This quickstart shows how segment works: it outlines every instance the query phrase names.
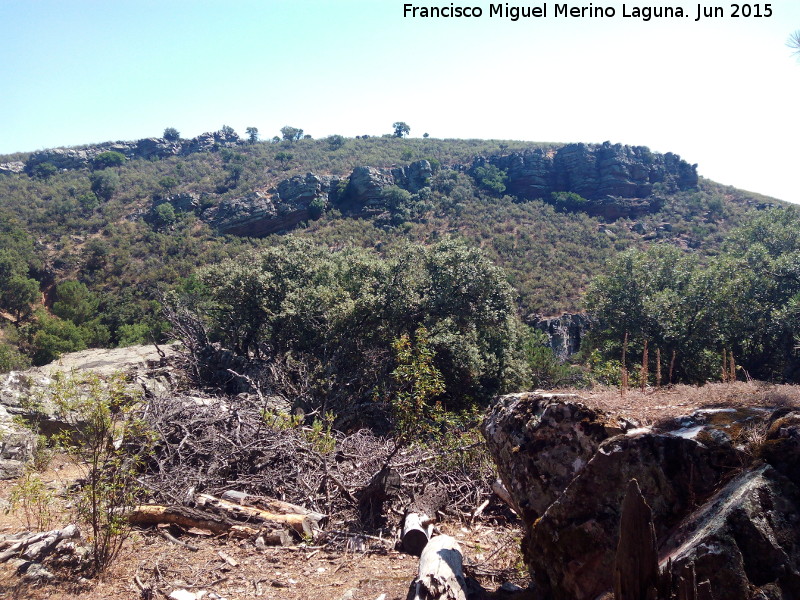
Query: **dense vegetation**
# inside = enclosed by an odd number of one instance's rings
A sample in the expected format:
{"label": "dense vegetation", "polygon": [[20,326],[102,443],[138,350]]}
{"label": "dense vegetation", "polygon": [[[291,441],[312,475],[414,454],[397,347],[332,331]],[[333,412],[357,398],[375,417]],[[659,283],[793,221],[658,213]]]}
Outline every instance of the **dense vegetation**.
{"label": "dense vegetation", "polygon": [[[306,239],[290,238],[284,244],[201,269],[194,279],[170,297],[179,330],[187,315],[196,323],[186,343],[202,351],[209,342],[219,342],[238,356],[261,363],[258,373],[267,377],[266,387],[306,402],[305,409],[342,413],[345,407],[361,402],[385,404],[403,397],[408,404],[404,413],[423,411],[433,396],[449,408],[460,408],[498,392],[527,385],[523,348],[528,331],[517,318],[511,290],[501,271],[475,249],[449,239],[427,247],[408,243],[383,257],[371,250],[352,248],[332,251]],[[425,387],[435,380],[432,391]]]}
{"label": "dense vegetation", "polygon": [[674,379],[696,382],[720,378],[753,378],[796,381],[800,364],[797,353],[800,319],[800,211],[792,207],[769,211],[757,216],[728,236],[719,255],[706,259],[666,245],[623,252],[612,260],[607,273],[595,279],[587,295],[586,306],[598,322],[592,333],[594,343],[607,358],[620,359],[625,338],[629,337],[628,356],[642,364],[645,340],[649,343],[648,372],[655,373],[658,368],[655,357],[657,348],[666,363],[674,361]]}
{"label": "dense vegetation", "polygon": [[[490,165],[471,174],[456,165],[469,165],[475,157],[555,145],[505,141],[408,139],[398,121],[394,133],[376,137],[310,139],[300,128],[286,127],[270,142],[258,142],[258,129],[248,128],[249,139],[237,145],[156,160],[126,159],[118,151],[101,152],[83,169],[61,170],[43,162],[23,173],[0,173],[0,302],[4,323],[0,340],[0,371],[48,362],[63,352],[98,346],[121,345],[165,339],[171,335],[159,303],[166,289],[177,289],[216,309],[206,314],[213,337],[245,355],[260,354],[266,339],[282,352],[324,364],[323,348],[337,346],[343,369],[381,367],[363,381],[363,393],[375,393],[378,379],[398,367],[399,344],[410,344],[409,356],[423,357],[430,348],[435,369],[444,377],[445,398],[486,396],[515,382],[552,383],[555,366],[542,370],[549,359],[522,323],[535,321],[536,316],[582,309],[582,296],[593,277],[604,272],[606,262],[628,249],[617,261],[644,261],[636,251],[658,243],[666,247],[651,251],[689,272],[686,286],[691,286],[699,270],[716,266],[725,235],[754,207],[767,205],[769,200],[702,180],[698,189],[680,192],[656,190],[666,200],[661,211],[634,220],[624,218],[606,222],[582,212],[580,195],[567,193],[526,203],[505,194],[505,173]],[[387,168],[427,158],[434,170],[426,188],[412,194],[396,187],[384,190],[384,213],[353,218],[325,204],[311,208],[310,220],[294,230],[288,246],[283,233],[257,239],[218,235],[195,212],[178,210],[163,198],[193,193],[205,208],[267,188],[289,177],[310,172],[346,177],[359,164]],[[480,265],[502,291],[504,318],[469,312],[476,307],[457,307],[452,315],[431,304],[412,310],[409,302],[431,302],[437,263],[449,252],[466,260],[461,278]],[[231,314],[244,309],[233,304],[247,300],[225,292],[247,264],[253,271],[246,277],[263,277],[273,267],[263,260],[302,264],[295,294],[259,307],[266,315],[249,332],[222,328],[222,307],[227,300]],[[597,342],[607,360],[619,352],[621,330],[663,345],[666,353],[691,337],[605,321]],[[394,269],[402,273],[405,289],[394,304],[370,305],[387,292],[384,275]],[[278,315],[288,315],[291,307],[298,315],[317,307],[321,322],[282,324]],[[705,377],[709,369],[689,370],[698,351],[685,349],[683,378]],[[741,357],[753,349],[721,334],[705,350],[723,343]],[[347,303],[326,304],[334,293],[346,293]],[[345,325],[365,332],[365,337],[343,335]],[[369,305],[373,316],[361,323],[356,316]],[[601,313],[603,305],[595,291],[590,305]],[[180,140],[179,133],[168,127],[164,138]],[[724,260],[746,260],[726,250]],[[0,160],[26,160],[29,155],[17,154]],[[611,264],[610,274],[620,269],[619,262]],[[380,364],[379,356],[395,358]]]}

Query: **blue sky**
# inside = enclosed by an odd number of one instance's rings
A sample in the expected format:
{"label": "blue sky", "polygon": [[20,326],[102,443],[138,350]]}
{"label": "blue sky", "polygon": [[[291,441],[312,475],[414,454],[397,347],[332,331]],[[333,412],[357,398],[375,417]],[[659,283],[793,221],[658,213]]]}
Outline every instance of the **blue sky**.
{"label": "blue sky", "polygon": [[[548,18],[509,20],[488,17],[490,1],[453,2],[454,6],[477,5],[485,12],[480,19],[404,19],[402,0],[291,1],[141,0],[0,0],[0,153],[161,135],[165,127],[176,127],[185,138],[230,125],[243,135],[245,127],[254,126],[268,139],[286,125],[300,127],[315,137],[388,133],[396,119],[409,123],[412,136],[512,139],[558,142],[614,142],[645,145],[658,152],[672,151],[699,165],[699,173],[716,181],[798,202],[800,64],[785,44],[791,32],[800,28],[800,1],[771,2],[772,17],[732,18],[730,3],[702,4],[722,7],[725,17],[695,21],[697,2],[626,2],[626,6],[681,6],[690,17],[641,20],[622,17],[622,1],[592,2],[593,7],[614,7],[614,18],[566,18],[553,16],[554,2],[509,2],[518,6],[549,6]],[[451,5],[431,0],[417,6]]]}

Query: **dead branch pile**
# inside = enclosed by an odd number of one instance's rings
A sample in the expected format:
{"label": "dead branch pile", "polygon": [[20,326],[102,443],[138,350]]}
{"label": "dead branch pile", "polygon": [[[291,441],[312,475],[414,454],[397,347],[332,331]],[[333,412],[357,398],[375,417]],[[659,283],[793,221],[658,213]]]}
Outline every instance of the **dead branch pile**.
{"label": "dead branch pile", "polygon": [[232,398],[150,398],[144,416],[156,434],[156,451],[141,481],[152,493],[154,501],[166,504],[187,504],[199,492],[219,496],[230,490],[287,501],[328,515],[332,527],[396,527],[410,505],[431,516],[443,510],[452,514],[470,515],[491,494],[492,470],[480,444],[474,443],[458,448],[397,449],[394,440],[363,430],[348,435],[318,427],[293,423],[289,415],[265,410],[263,399],[242,395]]}

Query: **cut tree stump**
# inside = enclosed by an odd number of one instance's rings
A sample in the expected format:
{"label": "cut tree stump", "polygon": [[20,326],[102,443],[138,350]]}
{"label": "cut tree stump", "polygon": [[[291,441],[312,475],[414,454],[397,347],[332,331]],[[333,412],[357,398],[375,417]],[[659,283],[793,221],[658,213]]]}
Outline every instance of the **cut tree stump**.
{"label": "cut tree stump", "polygon": [[420,556],[423,550],[429,541],[433,527],[430,523],[427,515],[412,512],[407,514],[404,520],[403,529],[401,538],[402,546],[406,551],[415,556]]}
{"label": "cut tree stump", "polygon": [[418,576],[411,585],[406,600],[467,600],[467,586],[463,573],[461,548],[453,537],[445,535],[441,535],[432,538],[427,544],[422,552],[419,563]]}
{"label": "cut tree stump", "polygon": [[520,512],[507,489],[500,479],[496,479],[491,485],[491,488],[496,495],[515,513],[520,515]]}

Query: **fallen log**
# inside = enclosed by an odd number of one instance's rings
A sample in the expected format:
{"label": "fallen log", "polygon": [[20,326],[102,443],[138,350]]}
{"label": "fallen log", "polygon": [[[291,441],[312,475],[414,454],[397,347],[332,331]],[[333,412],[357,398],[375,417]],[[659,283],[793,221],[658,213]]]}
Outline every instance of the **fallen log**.
{"label": "fallen log", "polygon": [[445,535],[441,535],[432,538],[427,544],[421,554],[417,577],[411,585],[406,600],[467,600],[467,586],[463,573],[461,548],[453,537]]}
{"label": "fallen log", "polygon": [[165,523],[177,525],[186,529],[196,528],[209,531],[215,534],[230,534],[236,537],[251,538],[261,537],[266,545],[287,545],[291,540],[290,531],[298,538],[313,539],[315,531],[312,520],[306,515],[298,514],[276,514],[253,507],[241,505],[203,494],[197,494],[195,498],[195,507],[176,505],[139,505],[130,510],[126,516],[132,525],[147,526]]}
{"label": "fallen log", "polygon": [[[237,524],[228,520],[223,520],[198,510],[183,506],[149,505],[138,505],[127,513],[128,521],[134,525],[147,526],[165,523],[177,525],[188,529],[194,527],[207,530],[217,534],[227,533]],[[258,533],[258,529],[252,528],[254,534]]]}
{"label": "fallen log", "polygon": [[71,524],[62,529],[58,529],[30,535],[14,543],[10,547],[0,554],[0,562],[4,562],[13,557],[18,556],[25,559],[38,562],[53,550],[60,541],[79,537],[80,533],[76,525]]}
{"label": "fallen log", "polygon": [[271,513],[278,514],[298,514],[307,516],[313,523],[316,528],[326,518],[325,514],[310,510],[304,507],[275,499],[262,496],[253,495],[238,491],[228,490],[221,495],[221,499],[236,503],[245,506],[252,506]]}
{"label": "fallen log", "polygon": [[247,506],[221,499],[205,494],[196,494],[195,501],[197,506],[211,512],[218,514],[227,519],[245,522],[249,525],[267,523],[280,523],[290,527],[303,537],[314,538],[315,528],[311,518],[306,514],[269,512],[253,506]]}
{"label": "fallen log", "polygon": [[429,519],[426,515],[413,512],[409,512],[404,519],[401,541],[403,547],[406,551],[415,556],[420,556],[423,550],[429,541],[433,527]]}

